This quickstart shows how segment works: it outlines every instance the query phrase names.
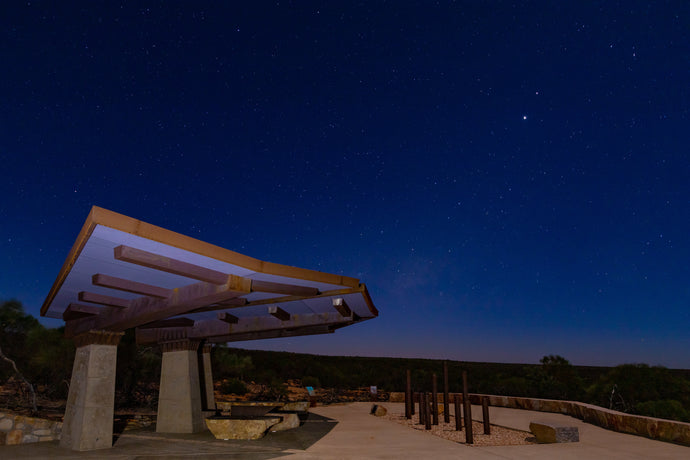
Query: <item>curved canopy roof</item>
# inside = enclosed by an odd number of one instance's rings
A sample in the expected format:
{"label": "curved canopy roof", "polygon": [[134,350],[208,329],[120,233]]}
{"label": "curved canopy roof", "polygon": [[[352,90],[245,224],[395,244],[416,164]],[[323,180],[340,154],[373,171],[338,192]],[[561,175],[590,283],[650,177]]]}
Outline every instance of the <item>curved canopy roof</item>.
{"label": "curved canopy roof", "polygon": [[92,330],[122,331],[136,326],[138,343],[151,343],[181,337],[220,342],[324,333],[377,316],[376,310],[364,284],[353,278],[262,261],[98,207],[93,207],[41,309],[41,315],[66,320],[66,336],[74,336]]}

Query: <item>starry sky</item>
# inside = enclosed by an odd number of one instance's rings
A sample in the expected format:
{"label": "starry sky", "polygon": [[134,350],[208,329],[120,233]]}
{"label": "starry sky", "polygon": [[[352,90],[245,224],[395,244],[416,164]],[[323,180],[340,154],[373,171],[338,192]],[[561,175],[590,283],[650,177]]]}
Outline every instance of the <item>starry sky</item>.
{"label": "starry sky", "polygon": [[[0,248],[0,299],[17,298],[35,317],[93,204],[264,260],[357,277],[368,286],[381,317],[328,335],[241,343],[242,347],[341,355],[445,358],[472,361],[536,363],[545,354],[559,354],[578,365],[612,365],[641,362],[690,369],[690,2],[604,1],[598,2],[408,1],[152,2],[1,2],[0,7]],[[61,326],[61,321],[42,319],[47,326]]]}

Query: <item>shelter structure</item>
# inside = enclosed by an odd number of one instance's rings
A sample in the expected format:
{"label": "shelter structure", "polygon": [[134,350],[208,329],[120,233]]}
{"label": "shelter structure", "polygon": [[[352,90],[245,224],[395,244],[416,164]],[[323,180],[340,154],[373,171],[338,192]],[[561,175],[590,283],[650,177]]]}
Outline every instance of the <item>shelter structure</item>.
{"label": "shelter structure", "polygon": [[137,344],[158,344],[163,352],[157,424],[158,432],[189,433],[205,430],[204,410],[215,410],[210,354],[212,344],[229,342],[328,333],[379,315],[364,285],[354,278],[262,261],[98,207],[93,207],[41,309],[41,316],[64,319],[66,336],[75,340],[76,352],[60,445],[76,450],[87,450],[112,447],[112,438],[117,346],[125,330],[135,327]]}

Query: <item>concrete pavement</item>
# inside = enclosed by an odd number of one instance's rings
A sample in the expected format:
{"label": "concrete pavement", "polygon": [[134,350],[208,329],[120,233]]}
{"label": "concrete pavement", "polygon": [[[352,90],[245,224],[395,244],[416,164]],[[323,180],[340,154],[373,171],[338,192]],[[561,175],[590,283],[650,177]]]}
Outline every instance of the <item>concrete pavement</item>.
{"label": "concrete pavement", "polygon": [[[338,425],[326,436],[305,451],[297,452],[288,458],[292,460],[315,459],[393,458],[400,459],[432,458],[437,459],[560,459],[596,460],[607,459],[645,460],[654,459],[690,459],[690,448],[631,435],[606,430],[583,422],[570,416],[495,407],[490,408],[491,424],[528,431],[530,421],[547,420],[578,427],[581,442],[573,443],[491,447],[477,447],[451,442],[423,432],[411,429],[390,421],[369,415],[370,403],[353,403],[355,404],[319,407],[311,409],[319,414],[339,421]],[[402,414],[405,410],[402,403],[380,403],[394,413]],[[481,406],[472,406],[473,420],[482,420]]]}

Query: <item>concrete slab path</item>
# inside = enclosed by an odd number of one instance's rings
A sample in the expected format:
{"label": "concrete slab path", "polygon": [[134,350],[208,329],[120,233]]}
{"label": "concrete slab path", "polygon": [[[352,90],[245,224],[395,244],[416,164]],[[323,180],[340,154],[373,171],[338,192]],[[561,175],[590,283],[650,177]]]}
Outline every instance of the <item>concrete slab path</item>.
{"label": "concrete slab path", "polygon": [[[547,420],[578,427],[581,442],[573,443],[491,447],[468,446],[439,438],[430,434],[408,428],[391,421],[375,417],[368,413],[372,403],[354,403],[346,405],[338,405],[312,408],[315,413],[340,421],[335,428],[321,440],[305,451],[297,452],[287,458],[291,460],[314,459],[340,459],[373,458],[417,459],[422,458],[447,459],[540,459],[579,460],[624,459],[628,460],[671,459],[690,459],[690,448],[636,436],[609,431],[565,415],[494,407],[490,408],[490,423],[529,432],[529,423],[534,420]],[[404,414],[404,408],[402,403],[382,403],[391,413]],[[481,406],[472,406],[473,420],[482,420]]]}

